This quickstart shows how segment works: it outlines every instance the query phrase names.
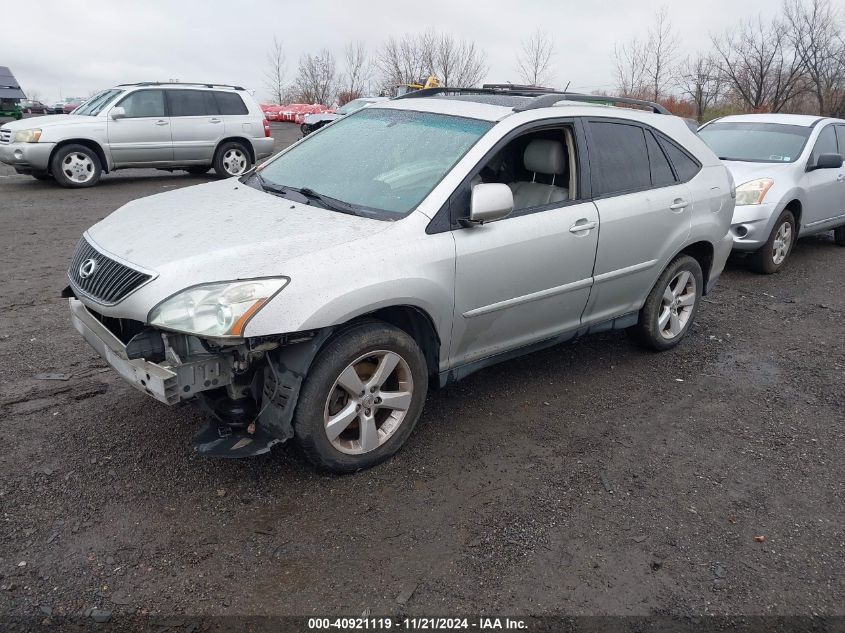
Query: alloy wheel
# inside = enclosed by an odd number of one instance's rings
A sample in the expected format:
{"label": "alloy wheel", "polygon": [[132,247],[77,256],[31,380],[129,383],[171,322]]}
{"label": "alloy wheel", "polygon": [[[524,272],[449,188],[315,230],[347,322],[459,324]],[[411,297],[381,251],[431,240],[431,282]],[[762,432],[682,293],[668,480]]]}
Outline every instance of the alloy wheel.
{"label": "alloy wheel", "polygon": [[777,230],[773,243],[772,256],[772,260],[774,264],[779,266],[786,258],[792,245],[792,225],[788,222],[783,222]]}
{"label": "alloy wheel", "polygon": [[662,337],[668,340],[673,339],[682,334],[690,319],[696,302],[697,296],[695,276],[687,270],[681,270],[671,280],[664,291],[658,321],[658,328]]}
{"label": "alloy wheel", "polygon": [[228,150],[224,153],[222,163],[226,172],[234,176],[242,174],[246,170],[248,162],[247,157],[241,149],[233,148]]}
{"label": "alloy wheel", "polygon": [[77,183],[85,183],[91,180],[95,174],[95,166],[90,157],[82,153],[74,152],[69,154],[62,160],[61,169],[65,176],[70,180]]}
{"label": "alloy wheel", "polygon": [[356,455],[371,452],[389,440],[404,421],[412,401],[414,385],[409,365],[399,354],[384,349],[362,355],[346,367],[337,378],[327,398],[324,414],[325,432],[333,447],[343,453]]}

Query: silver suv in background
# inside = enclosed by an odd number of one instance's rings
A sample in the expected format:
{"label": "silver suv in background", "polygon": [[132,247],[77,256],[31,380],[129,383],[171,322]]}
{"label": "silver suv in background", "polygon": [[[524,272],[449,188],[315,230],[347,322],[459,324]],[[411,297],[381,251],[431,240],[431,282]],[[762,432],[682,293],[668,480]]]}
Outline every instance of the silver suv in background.
{"label": "silver suv in background", "polygon": [[730,251],[734,184],[726,167],[680,118],[662,113],[572,102],[573,95],[490,90],[429,89],[368,106],[307,137],[240,179],[189,187],[130,202],[85,232],[68,268],[70,308],[74,327],[130,384],[163,403],[173,404],[199,396],[213,421],[194,438],[201,454],[235,457],[264,453],[275,443],[293,439],[316,465],[339,472],[355,471],[387,459],[407,440],[421,413],[429,387],[439,388],[492,364],[593,332],[630,327],[640,342],[654,350],[671,350],[689,333],[703,295],[715,285]]}
{"label": "silver suv in background", "polygon": [[148,83],[123,84],[96,94],[68,115],[51,115],[8,123],[0,127],[0,161],[14,167],[18,173],[31,175],[42,180],[54,178],[59,184],[68,187],[89,187],[96,184],[103,173],[128,168],[183,169],[191,173],[204,173],[213,167],[220,177],[238,176],[248,171],[255,162],[271,154],[273,145],[268,122],[251,94],[240,87],[209,84],[168,84]]}
{"label": "silver suv in background", "polygon": [[736,207],[731,227],[735,250],[748,254],[751,268],[760,273],[775,273],[783,267],[797,238],[833,230],[836,243],[845,247],[845,169],[842,164],[845,151],[845,120],[803,115],[775,114],[725,116],[707,124],[698,130],[701,137],[721,159],[732,173],[737,185]]}

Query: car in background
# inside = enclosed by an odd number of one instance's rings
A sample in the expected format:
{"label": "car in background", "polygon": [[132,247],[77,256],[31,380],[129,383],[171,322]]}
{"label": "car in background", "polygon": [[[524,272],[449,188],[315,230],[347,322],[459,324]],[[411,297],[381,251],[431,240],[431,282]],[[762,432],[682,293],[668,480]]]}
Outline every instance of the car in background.
{"label": "car in background", "polygon": [[257,161],[271,154],[273,147],[269,124],[251,94],[242,87],[225,85],[145,82],[136,84],[123,84],[96,94],[69,115],[54,115],[8,123],[0,127],[0,161],[14,167],[18,173],[31,175],[42,180],[53,178],[62,186],[77,188],[95,185],[103,173],[126,168],[148,167],[202,174],[213,168],[220,177],[237,176],[247,171]]}
{"label": "car in background", "polygon": [[64,109],[65,101],[60,101],[58,102],[54,102],[47,105],[47,114],[62,114]]}
{"label": "car in background", "polygon": [[734,250],[747,254],[750,267],[755,271],[766,274],[777,272],[784,266],[797,238],[833,230],[836,243],[845,247],[845,169],[842,164],[845,151],[845,120],[803,115],[779,114],[752,114],[723,117],[706,124],[699,129],[699,135],[721,159],[731,172],[736,183],[736,206],[731,227]]}
{"label": "car in background", "polygon": [[328,112],[309,114],[305,116],[300,128],[303,137],[316,130],[339,118],[357,111],[366,106],[374,103],[387,100],[387,97],[363,97],[352,100],[340,107],[334,112]]}
{"label": "car in background", "polygon": [[79,99],[72,99],[70,100],[66,100],[62,108],[62,112],[65,114],[69,114],[75,111],[85,100]]}
{"label": "car in background", "polygon": [[39,101],[35,100],[23,100],[20,104],[21,109],[23,113],[28,114],[48,114],[48,108],[44,104]]}
{"label": "car in background", "polygon": [[167,405],[200,397],[210,421],[193,439],[199,454],[242,458],[268,452],[273,445],[292,439],[316,466],[338,472],[354,472],[386,460],[406,442],[420,416],[429,387],[440,388],[486,367],[590,333],[631,328],[641,344],[658,351],[673,349],[691,331],[703,295],[712,290],[730,252],[734,186],[729,171],[685,123],[656,104],[644,104],[655,112],[570,102],[559,94],[478,94],[477,90],[455,95],[421,91],[363,108],[293,145],[240,179],[178,189],[130,202],[84,232],[68,268],[67,295],[74,329],[133,387]]}

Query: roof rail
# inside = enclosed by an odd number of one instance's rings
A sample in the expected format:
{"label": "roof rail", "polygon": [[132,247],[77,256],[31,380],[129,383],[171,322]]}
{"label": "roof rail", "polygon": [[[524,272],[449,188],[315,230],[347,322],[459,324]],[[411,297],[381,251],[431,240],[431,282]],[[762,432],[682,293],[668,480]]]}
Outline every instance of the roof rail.
{"label": "roof rail", "polygon": [[597,95],[587,95],[578,93],[555,92],[543,94],[527,104],[515,107],[513,111],[518,112],[551,106],[560,101],[569,101],[604,104],[617,104],[633,105],[650,109],[653,113],[668,115],[672,115],[666,108],[657,103],[645,100],[626,97],[605,96]]}
{"label": "roof rail", "polygon": [[164,85],[185,86],[201,86],[207,88],[231,88],[237,90],[245,90],[241,86],[225,84],[216,84],[204,82],[137,82],[135,83],[129,83],[119,84],[118,87],[143,86],[160,86]]}

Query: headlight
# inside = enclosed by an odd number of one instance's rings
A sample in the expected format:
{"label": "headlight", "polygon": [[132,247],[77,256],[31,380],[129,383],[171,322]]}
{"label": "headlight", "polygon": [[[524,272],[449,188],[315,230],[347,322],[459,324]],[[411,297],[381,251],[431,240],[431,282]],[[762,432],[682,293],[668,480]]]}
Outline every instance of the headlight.
{"label": "headlight", "polygon": [[148,324],[187,333],[211,337],[237,337],[241,336],[249,320],[277,293],[287,285],[289,278],[268,278],[251,280],[206,284],[187,289],[162,302],[149,313]]}
{"label": "headlight", "polygon": [[774,179],[764,178],[747,182],[741,185],[736,188],[736,206],[749,205],[761,205],[765,196],[774,183]]}
{"label": "headlight", "polygon": [[41,133],[41,129],[28,129],[26,130],[20,130],[15,132],[13,137],[12,142],[16,142],[27,143],[36,142],[40,139]]}

